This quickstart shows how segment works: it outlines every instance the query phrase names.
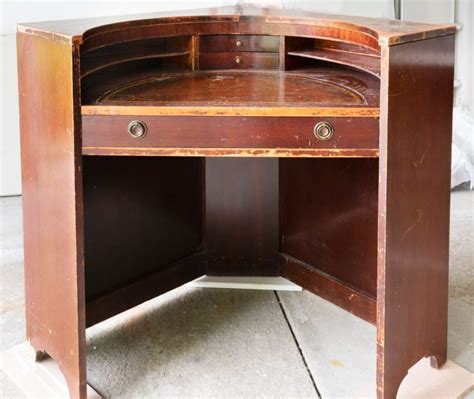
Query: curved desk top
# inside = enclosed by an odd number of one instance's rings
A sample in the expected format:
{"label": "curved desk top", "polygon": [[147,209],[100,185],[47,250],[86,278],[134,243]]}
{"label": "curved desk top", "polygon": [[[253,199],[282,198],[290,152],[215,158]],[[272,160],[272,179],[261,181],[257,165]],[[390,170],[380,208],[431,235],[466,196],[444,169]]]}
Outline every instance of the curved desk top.
{"label": "curved desk top", "polygon": [[18,31],[78,45],[93,41],[108,34],[117,35],[118,31],[124,30],[153,28],[160,24],[165,24],[169,26],[176,26],[190,23],[199,24],[204,22],[249,24],[256,30],[255,24],[265,25],[263,34],[269,34],[273,31],[282,34],[288,34],[284,31],[294,25],[313,28],[314,36],[338,38],[345,40],[366,41],[372,46],[387,46],[455,33],[455,25],[435,25],[375,18],[336,15],[266,8],[258,8],[250,6],[239,7],[223,7],[120,16],[19,24]]}
{"label": "curved desk top", "polygon": [[[19,35],[35,40],[35,52],[45,52],[50,45],[66,48],[70,63],[72,49],[72,78],[82,118],[81,130],[84,154],[139,154],[144,155],[169,154],[202,155],[241,155],[261,156],[262,151],[268,156],[378,156],[380,124],[384,94],[387,89],[389,65],[398,48],[389,46],[404,43],[409,47],[421,42],[443,41],[455,32],[455,25],[431,25],[379,19],[249,7],[224,7],[152,14],[25,24],[18,26]],[[127,126],[138,121],[144,126],[140,140],[127,131]],[[317,134],[320,125],[330,126],[328,138]],[[443,68],[442,52],[429,52]],[[205,150],[196,152],[201,145]]]}
{"label": "curved desk top", "polygon": [[378,80],[358,71],[335,71],[331,68],[290,71],[250,70],[209,70],[155,75],[139,80],[134,80],[104,92],[91,104],[82,106],[82,114],[123,115],[129,114],[148,115],[168,115],[287,116],[311,116],[324,115],[361,117],[366,116],[374,117],[379,115],[378,102]]}
{"label": "curved desk top", "polygon": [[98,99],[98,103],[119,105],[133,103],[137,105],[145,105],[151,103],[155,105],[193,105],[205,103],[210,106],[233,106],[245,104],[253,106],[261,106],[284,105],[291,102],[293,106],[313,106],[330,105],[347,106],[352,105],[359,106],[366,105],[367,101],[361,93],[347,86],[339,85],[322,79],[317,75],[309,73],[286,73],[270,71],[231,71],[202,71],[177,74],[169,74],[132,83],[118,88],[105,94]]}

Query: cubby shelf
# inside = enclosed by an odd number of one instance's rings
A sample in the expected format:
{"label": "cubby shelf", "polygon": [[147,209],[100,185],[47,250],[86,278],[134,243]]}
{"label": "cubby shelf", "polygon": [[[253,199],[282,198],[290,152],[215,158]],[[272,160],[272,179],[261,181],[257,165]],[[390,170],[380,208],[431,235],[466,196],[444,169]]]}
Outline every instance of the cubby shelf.
{"label": "cubby shelf", "polygon": [[325,48],[323,49],[313,49],[297,51],[289,51],[287,54],[292,56],[310,58],[348,66],[367,72],[377,77],[380,77],[380,57],[372,55],[356,54],[349,52]]}
{"label": "cubby shelf", "polygon": [[124,54],[109,54],[95,57],[85,58],[82,63],[82,72],[81,77],[83,78],[97,71],[116,65],[129,62],[138,61],[149,59],[166,58],[172,57],[185,56],[190,54],[190,50],[170,50],[159,52],[155,49],[149,49],[145,51],[140,49],[136,52],[130,52],[124,56]]}

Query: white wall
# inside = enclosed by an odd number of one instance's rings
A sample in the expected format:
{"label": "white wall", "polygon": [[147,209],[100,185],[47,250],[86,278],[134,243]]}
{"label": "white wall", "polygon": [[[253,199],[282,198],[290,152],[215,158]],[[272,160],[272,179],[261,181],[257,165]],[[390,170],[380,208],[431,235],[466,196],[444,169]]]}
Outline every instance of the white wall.
{"label": "white wall", "polygon": [[456,47],[456,77],[460,82],[461,86],[457,89],[456,106],[460,107],[471,119],[474,119],[474,28],[474,2],[471,0],[458,0],[456,10],[456,20],[461,26],[461,30],[458,31]]}

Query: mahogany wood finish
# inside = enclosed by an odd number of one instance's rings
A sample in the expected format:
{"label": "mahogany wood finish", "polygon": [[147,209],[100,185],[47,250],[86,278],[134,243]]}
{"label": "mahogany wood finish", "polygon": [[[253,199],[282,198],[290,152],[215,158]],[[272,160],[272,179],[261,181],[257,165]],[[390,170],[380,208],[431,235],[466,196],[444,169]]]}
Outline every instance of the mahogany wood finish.
{"label": "mahogany wood finish", "polygon": [[219,35],[205,36],[201,36],[199,40],[199,50],[201,53],[224,52],[255,52],[278,53],[280,37],[268,35],[223,35]]}
{"label": "mahogany wood finish", "polygon": [[378,93],[374,93],[379,83],[358,73],[343,72],[335,73],[322,68],[316,70],[298,70],[285,73],[266,71],[224,71],[220,70],[183,73],[167,73],[129,83],[104,93],[96,99],[95,104],[104,105],[121,105],[182,106],[201,106],[202,111],[211,106],[279,106],[293,108],[302,106],[311,107],[378,107]]}
{"label": "mahogany wood finish", "polygon": [[84,217],[86,302],[118,289],[155,272],[163,270],[177,261],[202,251],[203,235],[202,209],[204,205],[203,200],[203,160],[199,158],[103,157],[85,157],[83,163],[84,197]]}
{"label": "mahogany wood finish", "polygon": [[249,52],[223,52],[221,53],[200,53],[199,58],[199,68],[203,70],[214,69],[263,69],[265,70],[278,69],[279,65],[279,58],[277,53]]}
{"label": "mahogany wood finish", "polygon": [[314,49],[308,50],[287,52],[291,56],[295,56],[332,62],[338,64],[352,66],[356,68],[370,73],[378,77],[380,76],[380,58],[366,55],[349,52],[349,53],[337,50],[320,48],[322,49]]}
{"label": "mahogany wood finish", "polygon": [[72,398],[86,398],[85,317],[83,223],[81,135],[80,126],[78,53],[76,48],[64,43],[26,34],[18,34],[17,40],[20,110],[24,243],[26,330],[26,336],[36,352],[38,360],[43,358],[45,353],[54,358],[65,376]]}
{"label": "mahogany wood finish", "polygon": [[[432,356],[432,365],[440,367],[446,359],[449,193],[454,27],[245,7],[226,8],[142,15],[18,25],[18,41],[24,217],[27,336],[39,356],[46,352],[60,364],[72,398],[86,399],[85,328],[205,274],[224,275],[282,275],[377,326],[377,398],[393,399],[408,368],[423,356]],[[315,124],[325,122],[327,137],[315,137]]]}
{"label": "mahogany wood finish", "polygon": [[115,315],[180,286],[205,274],[206,270],[206,256],[202,253],[197,253],[165,266],[167,267],[147,275],[143,278],[132,282],[118,289],[108,292],[101,296],[91,300],[86,303],[86,326],[89,327]]}
{"label": "mahogany wood finish", "polygon": [[219,69],[259,69],[270,70],[279,68],[279,36],[250,35],[212,35],[210,36],[201,36],[199,40],[199,46],[198,65],[200,70]]}
{"label": "mahogany wood finish", "polygon": [[288,159],[280,160],[280,220],[281,252],[301,261],[361,292],[375,299],[377,291],[376,274],[377,242],[377,209],[378,165],[377,159],[309,159]]}
{"label": "mahogany wood finish", "polygon": [[81,77],[83,78],[102,69],[107,69],[116,65],[123,64],[135,61],[160,58],[168,58],[191,55],[192,51],[192,40],[191,36],[179,36],[175,37],[158,39],[138,40],[130,42],[120,43],[111,46],[101,47],[94,50],[83,52],[81,58]]}
{"label": "mahogany wood finish", "polygon": [[206,162],[206,248],[208,256],[208,262],[207,273],[213,275],[245,275],[276,276],[280,274],[277,255],[279,244],[278,215],[278,159],[240,158],[221,159],[217,158],[209,158]]}
{"label": "mahogany wood finish", "polygon": [[280,258],[281,266],[281,274],[285,277],[317,295],[332,302],[364,320],[372,324],[376,324],[376,300],[375,298],[353,288],[328,274],[322,272],[313,266],[303,262],[286,254],[282,253]]}
{"label": "mahogany wood finish", "polygon": [[[252,117],[223,117],[215,118],[207,116],[179,116],[175,117],[161,116],[137,116],[132,118],[128,116],[89,116],[83,118],[83,147],[87,152],[91,149],[116,147],[133,148],[270,148],[305,149],[378,149],[378,118],[340,118]],[[323,121],[331,123],[334,128],[334,136],[328,140],[319,140],[314,133],[315,124]],[[127,129],[129,123],[134,119],[138,119],[146,123],[148,130],[146,136],[138,139],[129,135]]]}
{"label": "mahogany wood finish", "polygon": [[380,397],[389,398],[395,396],[399,385],[411,366],[423,357],[431,357],[432,366],[441,367],[446,361],[447,339],[448,276],[451,142],[453,78],[454,36],[447,36],[383,49],[383,56],[391,61],[382,69],[381,110],[381,147],[379,177],[378,263],[377,320],[377,389]]}

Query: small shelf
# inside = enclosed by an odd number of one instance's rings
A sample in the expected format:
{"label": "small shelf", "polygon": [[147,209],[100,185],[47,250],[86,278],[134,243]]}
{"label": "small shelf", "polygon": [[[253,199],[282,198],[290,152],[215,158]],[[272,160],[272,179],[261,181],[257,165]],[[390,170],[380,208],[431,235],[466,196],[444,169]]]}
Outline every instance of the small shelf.
{"label": "small shelf", "polygon": [[336,49],[331,49],[325,48],[323,49],[313,49],[297,51],[289,51],[287,54],[292,56],[301,57],[326,61],[355,68],[369,73],[379,78],[380,76],[380,57],[369,54],[366,55],[362,54],[355,54],[352,52],[343,51]]}
{"label": "small shelf", "polygon": [[166,58],[173,57],[186,56],[190,55],[190,50],[168,50],[159,52],[155,49],[149,49],[145,51],[143,49],[139,49],[136,53],[130,52],[125,55],[123,54],[110,54],[94,57],[84,59],[82,65],[83,72],[81,73],[81,77],[83,78],[102,69],[104,69],[116,65],[129,62],[138,61],[149,59]]}

